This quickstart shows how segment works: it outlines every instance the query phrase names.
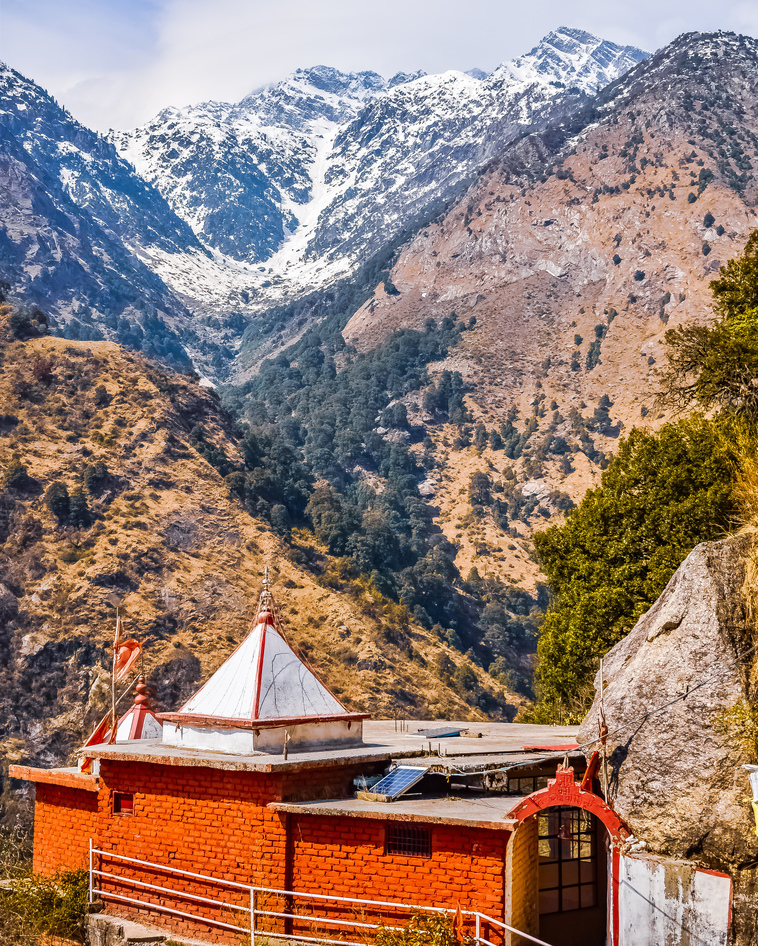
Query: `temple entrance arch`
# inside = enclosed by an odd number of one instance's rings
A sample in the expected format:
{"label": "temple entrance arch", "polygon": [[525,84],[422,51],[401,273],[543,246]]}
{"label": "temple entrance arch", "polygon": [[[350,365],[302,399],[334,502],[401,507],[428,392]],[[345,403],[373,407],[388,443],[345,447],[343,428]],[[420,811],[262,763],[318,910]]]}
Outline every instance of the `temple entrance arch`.
{"label": "temple entrance arch", "polygon": [[[526,836],[523,830],[528,823],[532,857],[528,859],[536,867],[533,882],[537,913],[530,924],[546,942],[569,946],[610,946],[618,941],[618,910],[619,846],[632,832],[601,796],[592,791],[591,777],[580,783],[575,781],[572,767],[560,767],[547,787],[528,796],[509,813],[515,824],[515,845],[523,848]],[[511,898],[517,897],[516,887],[511,887]]]}

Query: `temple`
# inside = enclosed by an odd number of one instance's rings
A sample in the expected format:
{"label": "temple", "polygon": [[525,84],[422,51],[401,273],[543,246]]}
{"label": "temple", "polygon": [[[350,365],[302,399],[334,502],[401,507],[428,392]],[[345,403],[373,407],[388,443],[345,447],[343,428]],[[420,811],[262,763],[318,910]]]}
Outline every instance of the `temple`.
{"label": "temple", "polygon": [[[378,721],[345,708],[285,642],[266,579],[249,635],[178,711],[154,714],[142,679],[133,706],[118,720],[115,739],[81,749],[88,769],[12,767],[11,776],[35,784],[34,869],[48,875],[67,869],[89,869],[92,928],[124,919],[139,923],[143,940],[177,936],[203,942],[237,943],[245,935],[354,946],[370,942],[378,926],[403,926],[415,913],[447,913],[458,937],[482,946],[530,943],[593,946],[642,946],[669,941],[665,917],[684,917],[703,943],[727,945],[732,886],[728,876],[643,856],[628,827],[605,800],[598,780],[599,746],[578,747],[575,728],[497,723]],[[658,938],[639,937],[648,926]]]}
{"label": "temple", "polygon": [[349,713],[292,651],[277,628],[276,611],[266,572],[263,589],[251,633],[198,692],[176,713],[162,714],[164,744],[197,749],[207,749],[245,755],[257,752],[278,752],[356,746],[362,742],[362,724],[367,714]]}

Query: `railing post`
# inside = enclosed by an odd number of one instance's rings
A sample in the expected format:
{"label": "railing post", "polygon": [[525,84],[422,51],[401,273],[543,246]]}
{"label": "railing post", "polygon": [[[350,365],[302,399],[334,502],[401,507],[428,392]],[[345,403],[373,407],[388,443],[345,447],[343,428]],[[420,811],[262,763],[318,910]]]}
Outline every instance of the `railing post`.
{"label": "railing post", "polygon": [[251,887],[250,890],[250,899],[251,931],[250,936],[251,946],[255,946],[255,889]]}
{"label": "railing post", "polygon": [[480,946],[480,915],[477,911],[476,916],[475,924],[476,922],[475,930],[475,934],[476,946]]}
{"label": "railing post", "polygon": [[92,837],[89,840],[89,869],[88,892],[88,903],[93,903],[93,848]]}

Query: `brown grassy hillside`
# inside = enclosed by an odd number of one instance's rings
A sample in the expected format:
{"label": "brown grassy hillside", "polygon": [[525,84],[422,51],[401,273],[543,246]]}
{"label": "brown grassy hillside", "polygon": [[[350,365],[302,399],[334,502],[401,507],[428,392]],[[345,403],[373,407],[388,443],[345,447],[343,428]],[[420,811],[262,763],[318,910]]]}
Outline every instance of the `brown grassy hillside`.
{"label": "brown grassy hillside", "polygon": [[[475,666],[476,682],[456,688],[452,665],[467,665],[467,660],[415,625],[406,625],[403,611],[355,582],[347,591],[325,569],[329,562],[313,544],[310,531],[297,531],[291,544],[278,539],[268,524],[253,517],[214,468],[196,451],[191,431],[201,423],[208,440],[238,461],[240,442],[214,394],[187,377],[168,374],[109,342],[70,342],[52,337],[16,339],[9,324],[12,307],[0,306],[0,563],[0,750],[6,758],[65,759],[104,708],[109,686],[106,653],[113,635],[114,611],[105,599],[113,590],[123,597],[126,631],[145,642],[145,664],[161,706],[174,709],[231,651],[245,633],[255,609],[264,563],[270,566],[288,639],[347,706],[385,716],[483,718],[476,701],[486,688],[502,705],[523,703]],[[77,527],[58,520],[46,501],[52,483],[65,483],[73,505],[78,490],[89,511],[89,524]]]}

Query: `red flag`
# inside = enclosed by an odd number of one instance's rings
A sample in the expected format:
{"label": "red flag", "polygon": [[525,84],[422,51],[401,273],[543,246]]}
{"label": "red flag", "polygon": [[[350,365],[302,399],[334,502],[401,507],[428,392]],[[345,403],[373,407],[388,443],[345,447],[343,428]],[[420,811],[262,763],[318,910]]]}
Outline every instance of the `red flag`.
{"label": "red flag", "polygon": [[125,677],[141,653],[142,648],[142,644],[136,640],[132,639],[128,639],[121,641],[117,639],[117,643],[115,644],[114,663],[115,681],[119,682]]}
{"label": "red flag", "polygon": [[139,642],[133,639],[122,639],[121,635],[122,629],[121,617],[117,615],[116,628],[113,647],[114,647],[114,684],[122,680],[127,674],[141,652],[142,646]]}

